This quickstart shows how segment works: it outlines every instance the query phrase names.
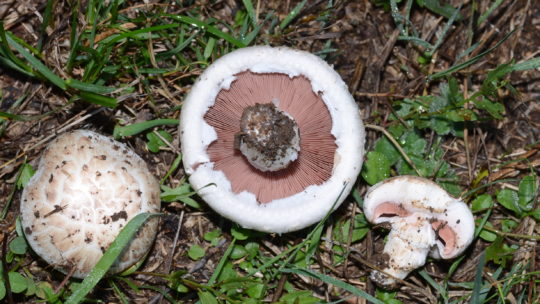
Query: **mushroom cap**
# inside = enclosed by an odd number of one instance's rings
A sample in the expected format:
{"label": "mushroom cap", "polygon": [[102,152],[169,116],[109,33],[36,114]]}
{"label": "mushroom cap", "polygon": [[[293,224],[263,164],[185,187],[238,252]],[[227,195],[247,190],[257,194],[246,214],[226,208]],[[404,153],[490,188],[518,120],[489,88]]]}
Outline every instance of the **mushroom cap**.
{"label": "mushroom cap", "polygon": [[[257,46],[240,49],[223,56],[206,69],[194,85],[183,105],[180,122],[182,152],[185,170],[190,176],[189,180],[194,189],[215,211],[246,228],[267,232],[282,233],[301,229],[322,219],[333,207],[337,208],[346,197],[358,175],[363,161],[365,132],[356,103],[348,91],[347,87],[338,74],[324,61],[318,57],[309,53],[282,47]],[[214,104],[219,91],[229,89],[239,74],[247,71],[258,74],[285,74],[291,79],[301,76],[306,78],[311,86],[312,92],[321,97],[332,119],[331,135],[335,137],[336,148],[331,176],[321,184],[308,186],[301,191],[288,196],[261,203],[253,192],[245,191],[234,192],[226,173],[216,169],[206,148],[217,139],[217,132],[203,117]],[[299,158],[303,158],[301,150]]]}
{"label": "mushroom cap", "polygon": [[436,250],[431,250],[430,255],[435,258],[450,259],[462,253],[473,240],[474,232],[474,217],[465,203],[452,197],[442,188],[431,180],[414,176],[398,176],[380,182],[369,189],[364,199],[364,213],[369,221],[376,224],[387,222],[392,223],[403,217],[415,217],[422,221],[428,220],[437,235],[436,242]]}
{"label": "mushroom cap", "polygon": [[[22,226],[29,244],[38,255],[63,273],[68,273],[74,268],[73,277],[83,278],[90,272],[128,221],[138,214],[146,212],[154,213],[160,210],[160,192],[158,182],[149,171],[145,162],[125,145],[109,138],[88,130],[77,130],[60,136],[50,143],[41,157],[37,171],[30,180],[22,193],[20,210],[22,218]],[[109,270],[109,274],[117,273],[133,265],[149,251],[157,232],[158,221],[156,217],[145,223]]]}

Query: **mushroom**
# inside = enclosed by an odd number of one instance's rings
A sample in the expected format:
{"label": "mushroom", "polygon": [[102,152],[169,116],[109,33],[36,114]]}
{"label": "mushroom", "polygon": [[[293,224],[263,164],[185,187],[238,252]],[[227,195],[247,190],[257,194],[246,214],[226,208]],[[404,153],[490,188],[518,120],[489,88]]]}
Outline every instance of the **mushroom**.
{"label": "mushroom", "polygon": [[451,259],[462,253],[472,241],[475,227],[473,215],[465,203],[452,197],[443,189],[435,183],[427,179],[413,176],[400,176],[385,180],[371,187],[366,194],[363,208],[367,220],[375,224],[391,224],[391,229],[382,254],[378,262],[384,272],[373,271],[370,278],[383,287],[390,289],[398,286],[395,278],[403,279],[413,270],[424,265],[427,255],[437,259]]}
{"label": "mushroom", "polygon": [[350,190],[361,168],[364,150],[364,128],[355,102],[341,78],[328,64],[318,57],[309,53],[282,47],[257,46],[237,50],[224,56],[207,68],[194,85],[183,105],[180,126],[184,167],[193,188],[217,212],[246,228],[267,232],[283,233],[300,229],[319,221],[329,212],[340,205]]}
{"label": "mushroom", "polygon": [[[109,138],[88,130],[77,130],[60,136],[50,143],[41,157],[37,171],[28,183],[22,194],[20,207],[23,230],[28,241],[34,251],[47,262],[65,274],[72,272],[74,277],[83,278],[89,273],[128,221],[140,213],[147,212],[154,213],[160,210],[160,192],[158,183],[143,160],[125,145]],[[145,223],[109,270],[109,274],[117,273],[131,266],[144,257],[149,250],[157,233],[158,219],[152,219]]]}

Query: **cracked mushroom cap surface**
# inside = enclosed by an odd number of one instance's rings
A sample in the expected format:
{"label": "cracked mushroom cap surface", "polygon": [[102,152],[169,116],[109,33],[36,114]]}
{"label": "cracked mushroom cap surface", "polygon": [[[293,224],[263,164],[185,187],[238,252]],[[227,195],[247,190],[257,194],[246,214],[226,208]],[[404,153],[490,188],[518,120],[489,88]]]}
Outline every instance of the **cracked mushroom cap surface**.
{"label": "cracked mushroom cap surface", "polygon": [[[474,217],[466,204],[459,200],[452,197],[442,188],[434,182],[424,178],[413,176],[397,176],[383,181],[371,187],[366,194],[364,204],[364,211],[367,219],[371,222],[377,224],[388,222],[392,224],[405,218],[412,218],[411,222],[422,221],[428,221],[435,234],[435,245],[430,252],[431,257],[449,259],[455,257],[463,252],[473,240],[474,230]],[[401,224],[402,229],[410,229]]]}
{"label": "cracked mushroom cap surface", "polygon": [[[124,226],[136,215],[145,212],[154,213],[160,210],[159,184],[147,167],[146,163],[127,146],[108,137],[86,130],[78,130],[61,135],[51,142],[42,154],[37,171],[27,184],[22,194],[20,208],[24,233],[32,249],[47,262],[63,273],[68,273],[73,270],[73,277],[83,278],[90,272]],[[150,248],[157,232],[158,219],[151,219],[140,228],[136,235],[110,269],[109,274],[121,272],[143,258]]]}
{"label": "cracked mushroom cap surface", "polygon": [[[364,128],[355,102],[341,78],[325,61],[309,53],[282,47],[257,46],[236,50],[220,58],[207,68],[194,85],[183,105],[180,121],[181,143],[184,167],[193,188],[215,211],[246,228],[267,232],[282,233],[301,229],[322,219],[333,207],[337,208],[347,195],[354,183],[361,168],[364,151]],[[246,112],[257,108],[253,120],[246,122],[243,117],[251,116]],[[269,123],[267,118],[261,119],[265,111],[278,118]],[[285,126],[282,133],[274,128],[270,131],[263,126]],[[290,136],[274,136],[274,132]]]}

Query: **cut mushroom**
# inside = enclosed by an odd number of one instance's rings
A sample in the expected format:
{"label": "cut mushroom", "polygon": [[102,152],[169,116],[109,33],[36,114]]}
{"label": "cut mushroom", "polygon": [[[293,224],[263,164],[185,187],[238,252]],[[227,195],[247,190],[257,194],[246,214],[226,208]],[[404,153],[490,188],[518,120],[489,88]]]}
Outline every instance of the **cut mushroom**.
{"label": "cut mushroom", "polygon": [[375,185],[368,190],[364,203],[364,212],[368,221],[377,224],[390,223],[391,230],[379,261],[382,270],[390,276],[378,271],[372,273],[371,278],[382,287],[393,288],[397,286],[395,278],[403,279],[413,270],[424,265],[427,255],[437,259],[451,259],[462,253],[473,240],[474,228],[474,218],[466,204],[452,197],[443,189],[435,183],[423,178],[412,176],[400,176],[385,180]]}
{"label": "cut mushroom", "polygon": [[282,47],[277,48],[259,46],[237,50],[222,57],[213,64],[200,76],[183,105],[180,124],[182,149],[184,166],[192,186],[205,201],[219,213],[244,227],[261,231],[281,233],[301,229],[322,219],[333,207],[337,208],[350,190],[361,168],[364,150],[364,128],[355,102],[338,74],[325,62],[312,54]]}
{"label": "cut mushroom", "polygon": [[[36,174],[32,177],[22,193],[21,207],[22,226],[29,244],[38,255],[63,273],[73,272],[73,277],[82,278],[89,273],[124,226],[139,213],[147,212],[152,213],[159,212],[160,206],[159,185],[143,160],[125,145],[91,131],[78,130],[60,136],[50,143],[42,155]],[[120,272],[136,263],[149,251],[157,232],[158,220],[153,218],[143,225],[133,239],[110,269],[109,274]]]}

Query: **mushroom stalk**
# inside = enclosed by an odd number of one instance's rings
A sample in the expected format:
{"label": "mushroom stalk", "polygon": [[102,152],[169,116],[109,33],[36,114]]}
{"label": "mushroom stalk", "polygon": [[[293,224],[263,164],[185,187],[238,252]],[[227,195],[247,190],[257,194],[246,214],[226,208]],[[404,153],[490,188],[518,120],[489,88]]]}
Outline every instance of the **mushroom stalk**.
{"label": "mushroom stalk", "polygon": [[410,217],[401,218],[393,223],[391,232],[388,236],[388,240],[384,248],[380,261],[377,261],[384,273],[377,271],[373,271],[370,278],[384,288],[393,289],[397,284],[396,278],[403,279],[413,270],[420,267],[425,264],[426,258],[436,240],[436,236],[428,219],[419,214],[415,214]]}
{"label": "mushroom stalk", "polygon": [[285,168],[291,163],[298,158],[298,154],[300,150],[300,140],[299,129],[297,124],[292,117],[285,112],[278,109],[273,103],[262,104],[258,104],[246,107],[243,112],[240,124],[241,128],[241,132],[235,135],[235,145],[237,149],[241,151],[251,165],[261,171],[277,171]]}

